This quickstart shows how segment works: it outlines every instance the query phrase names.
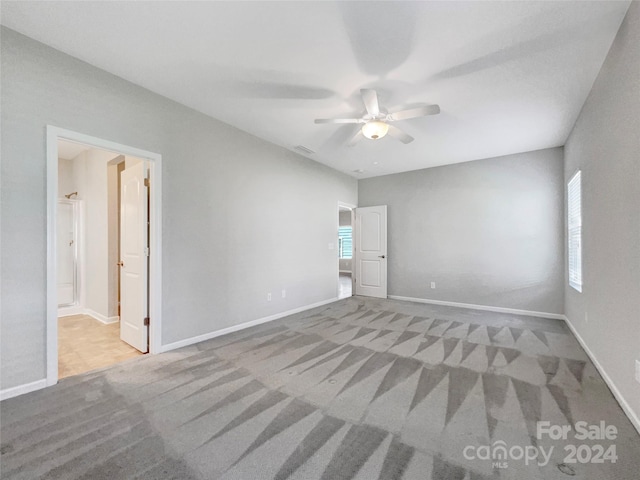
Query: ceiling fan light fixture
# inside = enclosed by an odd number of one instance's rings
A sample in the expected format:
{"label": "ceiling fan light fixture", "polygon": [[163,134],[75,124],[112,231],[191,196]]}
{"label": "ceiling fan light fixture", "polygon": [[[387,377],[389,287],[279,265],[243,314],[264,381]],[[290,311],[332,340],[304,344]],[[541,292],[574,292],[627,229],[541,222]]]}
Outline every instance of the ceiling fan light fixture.
{"label": "ceiling fan light fixture", "polygon": [[377,120],[371,120],[363,125],[362,130],[363,135],[367,138],[374,140],[379,139],[383,137],[387,134],[388,130],[388,125],[384,122]]}

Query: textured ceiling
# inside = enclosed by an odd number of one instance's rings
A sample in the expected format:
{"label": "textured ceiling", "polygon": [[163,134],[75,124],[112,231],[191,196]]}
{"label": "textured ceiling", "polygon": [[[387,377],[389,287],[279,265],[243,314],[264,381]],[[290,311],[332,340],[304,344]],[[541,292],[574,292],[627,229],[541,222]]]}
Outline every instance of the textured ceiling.
{"label": "textured ceiling", "polygon": [[[316,152],[308,157],[361,178],[563,145],[594,81],[630,2],[527,2],[56,2],[2,2],[2,24],[26,35],[165,96],[290,150],[300,144]],[[352,147],[345,146],[357,125],[314,125],[315,117],[359,116],[365,112],[358,92],[362,88],[376,88],[382,106],[391,111],[427,104],[440,104],[442,114],[395,123],[417,140],[407,146],[389,137],[375,141],[364,140]]]}

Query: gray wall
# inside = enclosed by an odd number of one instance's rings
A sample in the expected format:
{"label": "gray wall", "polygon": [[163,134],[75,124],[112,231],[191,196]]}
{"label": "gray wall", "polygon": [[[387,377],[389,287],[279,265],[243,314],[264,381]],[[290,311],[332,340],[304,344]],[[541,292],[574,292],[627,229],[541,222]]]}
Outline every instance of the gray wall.
{"label": "gray wall", "polygon": [[[354,179],[240,131],[2,27],[1,61],[2,159],[1,199],[2,241],[1,268],[2,294],[1,389],[40,380],[45,376],[46,181],[45,126],[49,124],[162,154],[163,158],[163,345],[312,303],[336,297],[335,252],[327,247],[335,242],[337,201],[357,203],[357,183]],[[273,292],[273,302],[267,302],[268,291]],[[288,291],[284,300],[279,291],[284,288]],[[296,217],[295,229],[289,220]]]}
{"label": "gray wall", "polygon": [[339,214],[339,225],[342,226],[350,226],[351,224],[351,211],[340,211]]}
{"label": "gray wall", "polygon": [[635,413],[636,419],[640,418],[640,384],[634,381],[634,360],[640,358],[640,60],[640,4],[633,1],[565,147],[565,182],[580,168],[582,172],[583,252],[583,293],[577,292],[566,283],[566,315],[590,349],[604,370]]}
{"label": "gray wall", "polygon": [[[563,313],[563,227],[563,149],[556,148],[360,180],[358,206],[388,205],[388,291],[391,295],[556,313]],[[430,282],[436,282],[436,289],[430,289]]]}

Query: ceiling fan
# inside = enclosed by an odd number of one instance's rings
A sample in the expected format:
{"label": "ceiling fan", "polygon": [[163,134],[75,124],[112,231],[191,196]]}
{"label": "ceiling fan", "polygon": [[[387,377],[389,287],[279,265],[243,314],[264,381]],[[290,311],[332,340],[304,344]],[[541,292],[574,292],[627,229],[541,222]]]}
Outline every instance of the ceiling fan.
{"label": "ceiling fan", "polygon": [[348,143],[349,147],[353,145],[363,137],[374,140],[382,138],[387,134],[405,144],[412,142],[414,138],[391,124],[392,122],[441,113],[438,105],[431,105],[409,109],[393,113],[387,113],[379,107],[378,98],[376,91],[372,89],[361,89],[361,94],[367,113],[360,118],[315,119],[315,124],[362,124],[362,125]]}

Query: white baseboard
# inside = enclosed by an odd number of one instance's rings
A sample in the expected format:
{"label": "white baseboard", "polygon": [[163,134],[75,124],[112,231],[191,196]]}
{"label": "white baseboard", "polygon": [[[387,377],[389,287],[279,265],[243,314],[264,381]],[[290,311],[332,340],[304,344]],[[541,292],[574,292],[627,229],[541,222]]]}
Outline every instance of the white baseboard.
{"label": "white baseboard", "polygon": [[58,318],[63,317],[84,314],[85,310],[83,307],[79,306],[70,306],[68,307],[62,307],[58,309]]}
{"label": "white baseboard", "polygon": [[231,333],[261,324],[285,317],[290,315],[338,301],[337,296],[330,299],[290,310],[236,325],[212,332],[193,337],[168,344],[161,347],[160,352],[165,352],[211,339],[220,336]]}
{"label": "white baseboard", "polygon": [[42,379],[37,381],[5,389],[0,391],[0,400],[3,400],[11,398],[34,391],[39,390],[47,386],[47,379]]}
{"label": "white baseboard", "polygon": [[76,306],[72,307],[65,307],[58,309],[58,318],[69,316],[78,315],[87,315],[102,323],[106,324],[117,323],[119,320],[119,316],[107,317],[91,309],[84,308],[80,306]]}
{"label": "white baseboard", "polygon": [[101,314],[90,309],[84,309],[84,314],[90,316],[99,321],[102,323],[107,324],[116,323],[120,320],[118,316],[107,317]]}
{"label": "white baseboard", "polygon": [[390,295],[387,298],[397,300],[448,306],[478,310],[491,311],[501,313],[505,313],[538,317],[542,318],[546,318],[564,320],[565,316],[562,314],[542,312],[525,310],[491,306],[471,304],[455,302],[434,300],[419,298]]}
{"label": "white baseboard", "polygon": [[621,407],[635,428],[640,434],[640,419],[622,395],[616,386],[578,332],[568,318],[564,316],[565,321],[571,331],[587,354],[598,371],[611,391]]}

